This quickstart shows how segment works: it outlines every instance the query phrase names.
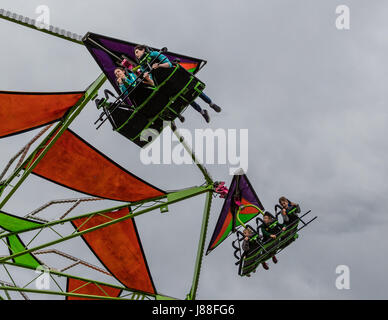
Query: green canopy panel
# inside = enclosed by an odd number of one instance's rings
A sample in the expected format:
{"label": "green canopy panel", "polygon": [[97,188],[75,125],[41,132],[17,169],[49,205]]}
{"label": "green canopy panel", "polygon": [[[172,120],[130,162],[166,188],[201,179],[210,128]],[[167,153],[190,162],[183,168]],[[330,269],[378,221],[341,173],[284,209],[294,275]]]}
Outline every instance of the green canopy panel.
{"label": "green canopy panel", "polygon": [[[10,232],[17,232],[25,230],[41,225],[41,223],[35,222],[24,218],[18,217],[2,211],[0,211],[0,228]],[[26,250],[26,247],[18,235],[11,235],[6,238],[8,247],[10,255],[18,253]],[[13,259],[13,262],[17,264],[35,268],[43,264],[32,254],[28,253]]]}

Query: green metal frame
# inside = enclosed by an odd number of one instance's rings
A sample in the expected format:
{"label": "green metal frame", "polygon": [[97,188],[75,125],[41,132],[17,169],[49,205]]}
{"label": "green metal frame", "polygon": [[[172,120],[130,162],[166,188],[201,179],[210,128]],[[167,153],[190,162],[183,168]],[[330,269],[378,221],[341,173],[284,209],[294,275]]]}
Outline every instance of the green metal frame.
{"label": "green metal frame", "polygon": [[[277,239],[266,243],[260,246],[248,257],[242,257],[241,262],[241,272],[239,271],[240,276],[244,276],[255,270],[259,264],[271,258],[275,254],[277,254],[286,248],[290,244],[299,237],[298,232],[314,221],[318,217],[316,216],[307,222],[303,222],[302,218],[311,212],[311,210],[309,210],[299,218],[291,225],[287,227],[287,229],[281,232],[277,235]],[[243,268],[243,262],[253,260],[258,257],[256,261],[250,265]],[[299,229],[300,222],[304,225],[300,227]],[[294,212],[295,208],[288,213]]]}
{"label": "green metal frame", "polygon": [[[82,218],[90,218],[96,215],[102,215],[107,212],[135,205],[140,205],[153,201],[165,199],[168,200],[136,212],[132,212],[127,215],[82,231],[77,230],[71,234],[64,237],[58,234],[60,238],[56,240],[0,258],[0,265],[11,265],[28,269],[28,266],[12,263],[9,260],[59,243],[111,225],[157,209],[163,210],[171,204],[202,194],[207,194],[197,252],[192,285],[190,291],[187,295],[186,299],[195,299],[197,292],[203,257],[207,229],[211,206],[214,182],[203,165],[199,163],[194,153],[186,144],[178,132],[174,132],[203,175],[206,181],[206,185],[201,187],[195,187],[168,194],[164,196],[137,202],[129,203],[111,208],[89,213],[75,217],[54,221],[15,232],[6,232],[0,233],[0,239],[36,230],[38,234],[44,229]],[[86,91],[83,96],[70,111],[51,131],[45,138],[26,159],[0,187],[0,198],[7,187],[12,187],[0,203],[1,210],[11,198],[37,165],[84,108],[88,102],[96,97],[99,89],[106,80],[106,76],[102,73]],[[13,14],[5,17],[4,12],[0,12],[0,18],[79,44],[83,45],[80,36],[61,30],[56,33],[57,28],[50,30],[37,28],[34,24],[25,22],[25,17]],[[9,297],[8,291],[15,291],[79,297],[101,299],[112,299],[112,297],[95,296],[72,293],[40,290],[6,286],[0,286],[0,290],[4,291],[7,297]],[[88,279],[77,277],[90,283],[112,286],[112,285]],[[154,297],[161,300],[174,299],[157,293]],[[144,296],[144,293],[131,290],[127,288],[124,289]],[[59,272],[51,271],[55,275],[61,276],[65,275]],[[20,178],[15,184],[11,185],[18,177]],[[77,276],[66,275],[74,278]],[[181,95],[182,91],[175,98]]]}
{"label": "green metal frame", "polygon": [[[168,201],[160,203],[154,206],[124,216],[82,231],[77,230],[68,236],[59,235],[57,240],[52,241],[0,258],[0,264],[8,264],[20,267],[29,268],[28,266],[9,262],[10,260],[62,242],[69,240],[82,235],[134,217],[163,207],[174,203],[179,202],[207,192],[208,197],[204,219],[206,220],[206,227],[210,209],[211,196],[212,186],[207,186],[203,187],[195,187],[166,195]],[[123,205],[78,216],[60,220],[58,220],[28,228],[23,229],[16,232],[5,232],[0,235],[0,239],[33,231],[37,231],[39,235],[43,229],[51,229],[54,225],[59,225],[79,219],[84,218],[91,218],[97,215],[107,216],[104,213],[128,207],[130,204]],[[195,294],[198,286],[198,281],[200,270],[200,265],[202,260],[204,243],[206,232],[203,225],[201,232],[201,237],[197,259],[195,271],[194,282],[190,296],[195,298]],[[53,274],[75,278],[94,283],[101,283],[100,282],[55,272]],[[54,294],[53,292],[43,291],[35,291],[20,289],[20,291],[41,293]],[[158,299],[170,299],[169,297],[158,294],[154,296]],[[78,294],[69,296],[96,298],[93,296],[81,295]],[[17,288],[4,287],[11,291],[18,291]],[[144,295],[146,293],[130,290],[129,291]],[[107,285],[105,282],[100,284]],[[103,299],[109,299],[107,296]],[[62,293],[62,295],[67,295]]]}
{"label": "green metal frame", "polygon": [[[190,191],[186,190],[174,194],[172,199],[166,202],[161,203],[139,211],[138,212],[130,213],[124,216],[81,231],[76,231],[69,235],[64,237],[62,236],[58,239],[23,251],[0,258],[0,263],[10,260],[23,255],[29,253],[69,240],[82,235],[126,220],[157,209],[173,204],[210,191],[213,186],[206,186],[204,187],[196,187]],[[56,220],[51,222],[24,229],[16,232],[7,232],[0,235],[0,239],[14,235],[19,235],[27,232],[36,230],[40,232],[43,229],[52,227],[61,224],[84,218],[91,218],[97,215],[101,215],[105,217],[104,213],[113,211],[129,207],[132,204],[126,204],[111,208],[85,214],[78,216],[60,220]]]}
{"label": "green metal frame", "polygon": [[198,288],[199,279],[203,257],[207,230],[210,213],[212,198],[212,192],[208,192],[207,194],[202,223],[200,237],[198,245],[197,254],[194,273],[191,290],[190,291],[186,298],[188,300],[195,300]]}

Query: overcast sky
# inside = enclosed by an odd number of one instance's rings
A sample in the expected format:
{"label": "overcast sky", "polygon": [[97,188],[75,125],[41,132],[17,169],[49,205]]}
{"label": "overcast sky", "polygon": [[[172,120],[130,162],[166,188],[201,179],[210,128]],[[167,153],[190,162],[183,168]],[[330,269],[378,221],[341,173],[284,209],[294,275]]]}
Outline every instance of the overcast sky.
{"label": "overcast sky", "polygon": [[[281,194],[298,203],[304,211],[310,209],[319,219],[301,233],[299,240],[278,256],[279,263],[266,271],[261,268],[250,278],[239,278],[231,245],[234,235],[204,259],[198,293],[200,299],[386,299],[388,286],[386,249],[388,221],[386,207],[388,163],[387,142],[388,65],[386,59],[388,52],[388,3],[382,0],[366,1],[301,0],[207,1],[165,0],[161,6],[160,1],[108,1],[94,0],[74,1],[0,0],[0,7],[30,17],[36,17],[35,8],[43,4],[49,7],[51,24],[82,35],[89,31],[156,47],[166,46],[172,51],[205,59],[209,63],[197,76],[207,84],[206,93],[224,109],[219,115],[210,110],[211,122],[208,126],[199,114],[189,108],[185,113],[186,122],[179,126],[192,130],[199,128],[249,129],[249,166],[247,174],[264,206],[271,210]],[[0,67],[0,90],[21,91],[83,91],[100,73],[100,69],[84,47],[1,20],[0,33],[2,40]],[[140,235],[157,291],[183,299],[190,289],[205,197],[201,196],[173,206],[167,214],[149,213],[136,219]],[[177,189],[202,184],[204,179],[194,165],[143,165],[139,158],[139,148],[106,125],[97,132],[93,124],[99,114],[91,102],[70,128],[121,165],[147,181],[165,190]],[[80,195],[32,176],[5,207],[6,211],[22,216],[53,199],[76,197]],[[0,140],[0,168],[4,167],[11,157],[39,131],[28,133]],[[63,244],[57,248],[93,263],[99,264],[84,245]],[[344,4],[350,7],[350,30],[339,30],[335,27],[336,7]],[[337,265],[347,265],[350,269],[350,290],[338,290],[335,285]],[[228,165],[209,165],[208,169],[214,180],[231,181]],[[214,229],[222,204],[221,199],[214,199],[212,208],[206,246]],[[83,206],[78,213],[91,211],[92,207]]]}

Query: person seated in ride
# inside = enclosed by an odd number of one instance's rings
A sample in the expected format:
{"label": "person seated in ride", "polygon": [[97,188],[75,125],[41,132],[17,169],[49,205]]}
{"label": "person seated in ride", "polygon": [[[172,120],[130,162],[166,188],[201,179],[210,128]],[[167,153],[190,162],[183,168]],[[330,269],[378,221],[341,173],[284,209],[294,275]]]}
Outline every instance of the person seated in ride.
{"label": "person seated in ride", "polygon": [[[140,67],[142,71],[146,70],[146,63],[153,60],[158,57],[157,62],[152,64],[151,69],[155,70],[159,68],[169,68],[173,67],[173,66],[169,59],[164,55],[156,51],[151,51],[148,55],[147,59],[144,58],[146,53],[146,46],[142,45],[137,45],[134,50],[136,56],[140,63]],[[219,106],[212,102],[211,98],[206,95],[203,91],[199,96],[206,103],[213,109],[217,112],[221,112],[221,108]],[[199,104],[193,101],[190,105],[198,112],[203,116],[208,124],[210,122],[210,118],[206,109],[202,109]]]}
{"label": "person seated in ride", "polygon": [[146,55],[146,46],[142,45],[137,45],[134,49],[134,53],[140,64],[140,69],[145,72],[147,64],[157,58],[157,62],[153,63],[152,68],[152,69],[165,68],[169,68],[173,67],[172,63],[169,60],[164,54],[158,52],[153,50],[148,53],[148,55]]}
{"label": "person seated in ride", "polygon": [[[125,70],[121,67],[117,67],[114,71],[115,76],[121,92],[128,92],[128,88],[131,87],[135,87],[136,85],[137,76],[130,70],[128,68],[128,72],[126,76]],[[154,84],[152,80],[150,78],[148,73],[145,73],[143,82],[146,84],[153,86]]]}
{"label": "person seated in ride", "polygon": [[279,198],[279,204],[280,204],[282,208],[281,213],[283,217],[284,225],[287,227],[294,224],[298,219],[298,218],[297,214],[301,212],[299,204],[294,203],[288,200],[286,197],[283,196]]}
{"label": "person seated in ride", "polygon": [[[244,239],[242,244],[242,248],[246,254],[247,253],[251,248],[250,242],[253,241],[254,233],[250,228],[245,228],[243,231]],[[262,264],[265,269],[268,270],[268,266],[264,261]],[[249,274],[246,276],[250,276]],[[255,271],[252,272],[256,272],[256,269]]]}
{"label": "person seated in ride", "polygon": [[245,228],[243,231],[244,239],[242,245],[242,247],[245,252],[249,251],[250,247],[250,241],[254,234],[252,230],[248,228]]}
{"label": "person seated in ride", "polygon": [[[270,241],[271,240],[276,240],[278,236],[281,232],[286,230],[286,228],[277,221],[270,213],[266,211],[264,214],[263,220],[263,224],[261,226],[261,230],[263,237],[263,242],[266,243]],[[276,264],[278,261],[275,255],[272,256],[272,261]],[[272,247],[273,246],[271,246],[267,248],[271,251]],[[269,267],[267,265],[267,268],[263,267],[266,269]]]}

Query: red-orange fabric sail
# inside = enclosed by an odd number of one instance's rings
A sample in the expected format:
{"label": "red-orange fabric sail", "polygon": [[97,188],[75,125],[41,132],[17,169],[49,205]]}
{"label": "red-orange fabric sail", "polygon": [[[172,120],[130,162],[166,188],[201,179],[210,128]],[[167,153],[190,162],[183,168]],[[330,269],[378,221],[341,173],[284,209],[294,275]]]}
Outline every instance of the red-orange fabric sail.
{"label": "red-orange fabric sail", "polygon": [[97,150],[70,130],[66,130],[46,154],[34,169],[32,173],[79,192],[98,197],[127,202],[131,202],[154,198],[165,195],[165,193],[137,177],[115,163]]}
{"label": "red-orange fabric sail", "polygon": [[9,92],[0,91],[0,138],[40,127],[58,120],[65,115],[68,110],[74,106],[79,99],[83,96],[84,92],[45,93]]}
{"label": "red-orange fabric sail", "polygon": [[[67,285],[67,292],[70,293],[84,294],[87,295],[101,296],[118,297],[121,293],[120,289],[110,287],[102,285],[97,286],[96,284],[92,283],[88,283],[84,281],[72,278],[68,278]],[[65,299],[70,300],[90,300],[92,299],[80,297],[69,296]]]}
{"label": "red-orange fabric sail", "polygon": [[[84,234],[83,238],[90,248],[109,272],[119,281],[128,288],[152,294],[156,292],[140,241],[134,219],[128,219],[109,226]],[[110,217],[116,219],[129,214],[129,209],[125,208],[115,212],[105,213],[104,216],[96,216],[91,219],[85,218],[74,220],[73,225],[81,231],[111,221]]]}

